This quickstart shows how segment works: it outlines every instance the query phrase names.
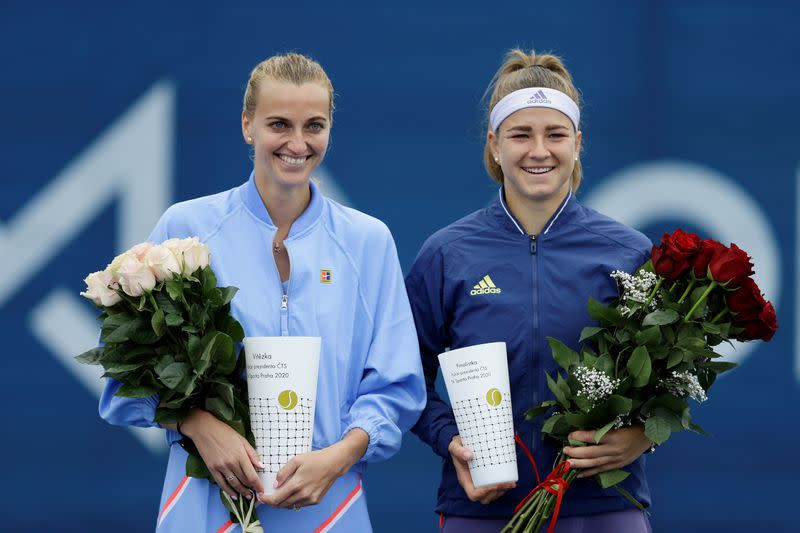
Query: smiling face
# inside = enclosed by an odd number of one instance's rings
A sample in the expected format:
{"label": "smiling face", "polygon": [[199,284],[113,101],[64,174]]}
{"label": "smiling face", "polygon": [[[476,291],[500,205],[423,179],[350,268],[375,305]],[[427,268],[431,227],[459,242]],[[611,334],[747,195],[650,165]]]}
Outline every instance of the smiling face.
{"label": "smiling face", "polygon": [[548,108],[537,107],[520,109],[505,119],[496,133],[489,132],[488,141],[492,153],[502,169],[506,196],[509,203],[533,205],[555,209],[569,191],[573,169],[580,149],[581,133],[575,131],[572,123],[568,117],[559,111]]}
{"label": "smiling face", "polygon": [[242,114],[242,131],[246,142],[253,145],[255,154],[254,163],[256,181],[267,188],[290,189],[298,187],[307,187],[311,174],[322,161],[328,146],[330,126],[330,96],[327,88],[318,83],[310,82],[299,85],[267,78],[260,84],[256,107],[252,117]]}

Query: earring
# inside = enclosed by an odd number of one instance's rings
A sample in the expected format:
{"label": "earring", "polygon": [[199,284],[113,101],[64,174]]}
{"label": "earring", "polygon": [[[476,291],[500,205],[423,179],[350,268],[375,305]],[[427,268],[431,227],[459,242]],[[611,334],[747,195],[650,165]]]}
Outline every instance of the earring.
{"label": "earring", "polygon": [[496,157],[495,156],[494,161],[499,164],[499,159],[500,158]]}
{"label": "earring", "polygon": [[249,143],[252,143],[252,137],[248,137],[247,140]]}

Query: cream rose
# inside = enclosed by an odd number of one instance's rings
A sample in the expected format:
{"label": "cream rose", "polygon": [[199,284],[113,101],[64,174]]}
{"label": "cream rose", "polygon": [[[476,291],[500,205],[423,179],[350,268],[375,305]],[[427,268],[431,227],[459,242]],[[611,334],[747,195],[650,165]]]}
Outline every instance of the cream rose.
{"label": "cream rose", "polygon": [[198,239],[194,237],[194,242],[183,252],[184,263],[183,274],[187,276],[190,275],[198,269],[208,266],[210,261],[210,254],[208,248],[205,244],[200,243]]}
{"label": "cream rose", "polygon": [[146,264],[138,260],[132,253],[131,255],[124,259],[116,272],[120,285],[125,293],[130,296],[140,296],[145,292],[149,292],[154,288],[156,281],[154,274]]}
{"label": "cream rose", "polygon": [[147,253],[154,245],[153,243],[149,242],[142,242],[132,247],[129,251],[135,255],[140,261],[144,261],[144,259]]}
{"label": "cream rose", "polygon": [[85,279],[87,290],[79,295],[92,300],[98,306],[110,307],[121,301],[121,298],[115,290],[119,285],[114,278],[110,271],[106,270],[89,274]]}
{"label": "cream rose", "polygon": [[174,253],[168,247],[161,245],[156,245],[149,248],[144,258],[144,262],[150,269],[154,275],[156,280],[160,282],[165,280],[171,278],[173,273],[181,273],[181,265]]}

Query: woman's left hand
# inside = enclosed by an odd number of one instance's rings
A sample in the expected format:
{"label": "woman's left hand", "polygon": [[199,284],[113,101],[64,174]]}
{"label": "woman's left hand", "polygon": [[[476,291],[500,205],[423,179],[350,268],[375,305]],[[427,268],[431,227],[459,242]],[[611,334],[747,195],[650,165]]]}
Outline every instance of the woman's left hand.
{"label": "woman's left hand", "polygon": [[599,443],[595,444],[594,439],[594,431],[575,431],[569,434],[570,439],[588,443],[588,446],[564,446],[564,452],[570,457],[569,461],[572,467],[582,469],[578,477],[588,477],[601,472],[622,468],[634,461],[643,453],[651,447],[652,443],[644,434],[644,427],[640,424],[609,431],[602,437]]}
{"label": "woman's left hand", "polygon": [[349,470],[363,455],[369,442],[369,437],[363,430],[356,428],[348,433],[342,440],[326,448],[295,456],[278,472],[276,484],[277,491],[273,494],[261,498],[263,502],[274,507],[295,508],[318,504],[336,480]]}

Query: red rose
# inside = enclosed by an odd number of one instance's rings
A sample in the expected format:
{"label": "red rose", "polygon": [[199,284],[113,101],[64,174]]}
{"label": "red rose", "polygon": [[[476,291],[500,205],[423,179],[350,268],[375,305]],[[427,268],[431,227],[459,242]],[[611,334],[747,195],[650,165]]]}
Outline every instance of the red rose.
{"label": "red rose", "polygon": [[767,303],[763,297],[759,288],[752,278],[746,278],[740,287],[734,291],[726,292],[725,297],[727,306],[735,316],[737,321],[748,320],[757,317],[762,311]]}
{"label": "red rose", "polygon": [[661,238],[661,245],[652,247],[651,258],[655,273],[660,276],[672,281],[684,275],[690,266],[690,260],[698,250],[700,239],[696,234],[686,232],[679,228],[674,231],[672,235],[665,233]]}
{"label": "red rose", "polygon": [[699,244],[698,250],[692,261],[692,267],[695,277],[699,279],[707,278],[708,273],[708,266],[715,254],[720,252],[726,250],[726,247],[717,241],[709,239],[704,239]]}
{"label": "red rose", "polygon": [[777,320],[773,305],[768,301],[759,314],[752,319],[748,320],[734,322],[734,326],[744,329],[735,337],[741,341],[746,341],[760,339],[768,342],[772,338],[778,327]]}
{"label": "red rose", "polygon": [[735,244],[731,244],[730,248],[720,251],[713,256],[708,266],[712,279],[721,284],[731,287],[735,287],[741,285],[747,277],[753,273],[752,266],[753,266],[747,253],[739,248]]}

